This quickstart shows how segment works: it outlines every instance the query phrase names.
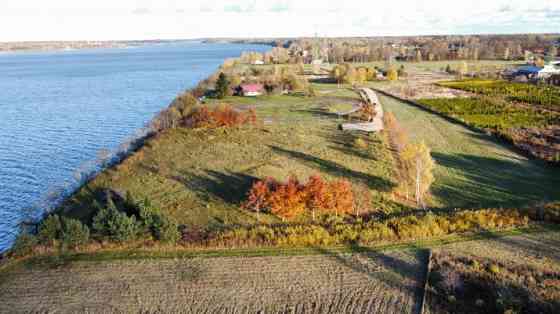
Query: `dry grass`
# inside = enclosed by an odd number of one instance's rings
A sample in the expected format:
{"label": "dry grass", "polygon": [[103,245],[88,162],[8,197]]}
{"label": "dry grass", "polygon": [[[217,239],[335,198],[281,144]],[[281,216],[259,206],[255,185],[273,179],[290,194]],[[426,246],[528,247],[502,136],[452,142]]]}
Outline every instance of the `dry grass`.
{"label": "dry grass", "polygon": [[370,252],[358,254],[334,254],[292,257],[242,257],[195,259],[94,262],[76,262],[60,267],[36,267],[29,269],[22,267],[5,274],[0,284],[0,312],[47,312],[56,311],[62,313],[86,312],[149,313],[159,312],[168,313],[320,313],[418,313],[422,272],[425,255],[417,252],[403,252],[381,253]]}

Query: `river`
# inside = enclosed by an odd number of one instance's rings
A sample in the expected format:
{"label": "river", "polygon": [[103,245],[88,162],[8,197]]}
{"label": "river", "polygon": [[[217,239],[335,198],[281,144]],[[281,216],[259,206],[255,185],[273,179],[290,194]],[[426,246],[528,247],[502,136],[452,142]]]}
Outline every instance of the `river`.
{"label": "river", "polygon": [[177,94],[213,73],[225,58],[236,57],[246,50],[265,51],[270,47],[251,45],[229,44],[207,44],[191,42],[183,43],[149,45],[126,49],[103,49],[50,52],[0,54],[0,252],[6,249],[13,242],[18,223],[49,209],[61,196],[76,188],[83,179],[82,174],[99,169],[98,159],[108,151],[115,151],[122,143],[139,134],[139,130],[159,111],[168,105]]}

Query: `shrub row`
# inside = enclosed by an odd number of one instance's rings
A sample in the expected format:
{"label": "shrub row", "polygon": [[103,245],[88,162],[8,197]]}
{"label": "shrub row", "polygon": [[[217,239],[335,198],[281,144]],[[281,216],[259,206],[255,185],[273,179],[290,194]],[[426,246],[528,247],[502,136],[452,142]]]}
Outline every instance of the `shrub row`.
{"label": "shrub row", "polygon": [[[122,208],[118,208],[109,196],[106,207],[102,207],[97,204],[98,210],[91,225],[91,236],[96,239],[122,243],[139,239],[152,239],[165,243],[177,243],[180,238],[179,228],[176,221],[163,213],[157,208],[151,205],[149,201],[135,202],[128,197],[124,205],[134,213],[130,215]],[[34,247],[38,245],[63,249],[71,249],[90,243],[90,227],[77,220],[53,214],[43,219],[39,225],[35,234],[30,232],[21,232],[10,252],[13,256],[23,256],[31,253]]]}
{"label": "shrub row", "polygon": [[211,110],[206,106],[202,106],[195,109],[187,116],[183,122],[184,126],[192,128],[207,128],[230,127],[234,127],[244,125],[255,125],[257,120],[255,110],[252,108],[246,111],[239,111],[234,109],[231,105],[223,104]]}
{"label": "shrub row", "polygon": [[240,227],[217,234],[211,241],[214,245],[227,246],[315,246],[351,244],[371,245],[383,242],[414,240],[424,239],[458,233],[510,228],[515,227],[526,226],[529,221],[528,216],[516,210],[490,209],[473,211],[461,211],[450,214],[440,214],[428,213],[424,215],[414,215],[391,219],[384,221],[376,221],[349,223],[290,225],[285,224],[276,226],[262,225],[250,227]]}

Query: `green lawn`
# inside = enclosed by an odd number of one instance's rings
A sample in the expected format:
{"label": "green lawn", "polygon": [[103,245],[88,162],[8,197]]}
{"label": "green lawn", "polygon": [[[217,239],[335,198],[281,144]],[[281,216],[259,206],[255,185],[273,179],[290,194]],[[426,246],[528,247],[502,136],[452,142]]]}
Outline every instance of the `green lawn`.
{"label": "green lawn", "polygon": [[381,96],[380,100],[387,111],[393,112],[400,123],[409,133],[411,140],[424,141],[431,147],[433,157],[437,163],[435,171],[435,181],[432,191],[436,205],[444,208],[467,207],[480,208],[494,206],[504,207],[511,206],[522,206],[537,202],[542,202],[560,199],[560,169],[547,166],[542,162],[530,160],[512,150],[510,145],[499,143],[491,136],[472,131],[462,126],[450,122],[445,119],[390,97]]}

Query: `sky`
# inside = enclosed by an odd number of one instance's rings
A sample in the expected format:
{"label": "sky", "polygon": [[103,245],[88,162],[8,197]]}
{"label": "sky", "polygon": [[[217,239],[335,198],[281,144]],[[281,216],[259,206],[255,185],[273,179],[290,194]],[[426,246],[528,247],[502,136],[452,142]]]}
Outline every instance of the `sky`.
{"label": "sky", "polygon": [[144,39],[182,39],[216,37],[283,37],[320,36],[372,36],[511,33],[530,33],[560,32],[560,0],[381,0],[216,0],[9,0],[0,0],[0,41],[61,40],[121,40]]}

